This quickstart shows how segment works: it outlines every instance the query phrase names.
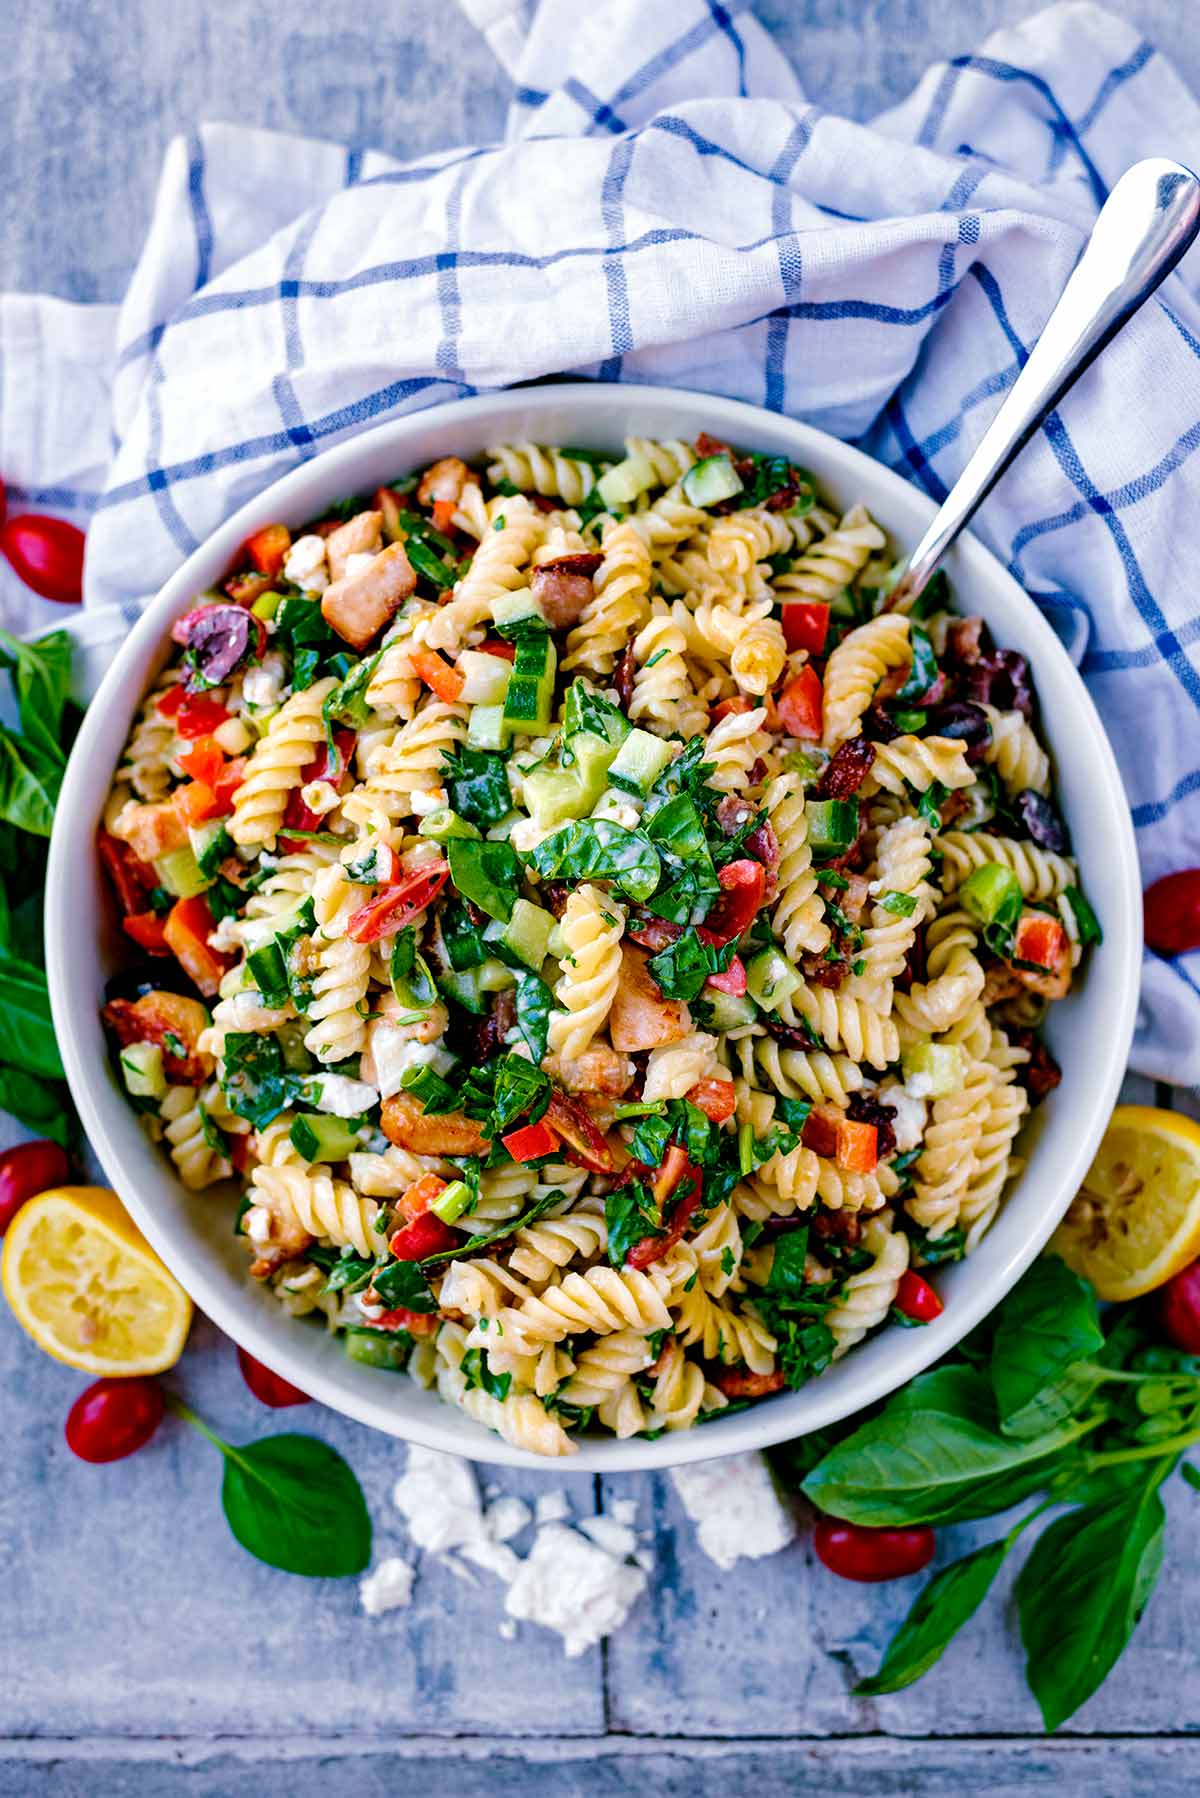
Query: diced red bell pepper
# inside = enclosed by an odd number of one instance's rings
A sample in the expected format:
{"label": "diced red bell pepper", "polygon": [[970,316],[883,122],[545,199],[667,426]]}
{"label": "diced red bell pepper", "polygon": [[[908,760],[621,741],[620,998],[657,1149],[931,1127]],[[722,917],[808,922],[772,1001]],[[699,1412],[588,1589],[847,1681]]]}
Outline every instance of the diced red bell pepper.
{"label": "diced red bell pepper", "polygon": [[727,717],[744,714],[754,709],[755,702],[746,695],[738,694],[724,699],[711,708],[709,715],[710,725],[714,726]]}
{"label": "diced red bell pepper", "polygon": [[814,1153],[826,1158],[835,1158],[838,1145],[838,1132],[842,1119],[841,1114],[831,1108],[820,1107],[811,1112],[802,1129],[802,1144]]}
{"label": "diced red bell pepper", "polygon": [[460,698],[466,678],[461,670],[448,664],[436,650],[419,649],[412,652],[409,659],[415,673],[444,702],[453,703]]}
{"label": "diced red bell pepper", "polygon": [[178,712],[187,695],[185,687],[182,682],[178,682],[165,690],[155,701],[155,708],[162,717],[173,718]]}
{"label": "diced red bell pepper", "polygon": [[177,759],[181,769],[194,780],[202,782],[213,788],[225,764],[225,756],[220,746],[211,735],[202,735],[191,740],[187,749],[181,752]]}
{"label": "diced red bell pepper", "polygon": [[195,826],[217,815],[218,809],[215,789],[203,781],[192,780],[177,789],[173,797],[176,809],[186,825]]}
{"label": "diced red bell pepper", "polygon": [[554,1152],[559,1144],[559,1139],[552,1128],[544,1121],[524,1126],[502,1137],[501,1140],[515,1163],[528,1163]]}
{"label": "diced red bell pepper", "polygon": [[164,920],[157,914],[150,910],[125,916],[121,922],[125,931],[141,948],[153,956],[170,956],[171,950],[165,936]]}
{"label": "diced red bell pepper", "polygon": [[901,1277],[894,1302],[897,1310],[915,1322],[926,1323],[933,1321],[946,1308],[933,1286],[921,1275],[910,1268]]}
{"label": "diced red bell pepper", "polygon": [[807,741],[819,741],[823,732],[823,685],[814,667],[807,665],[784,687],[778,698],[777,707],[781,724],[786,734]]}
{"label": "diced red bell pepper", "polygon": [[420,1313],[399,1307],[384,1312],[369,1322],[369,1328],[386,1333],[405,1331],[414,1336],[421,1337],[433,1335],[440,1327],[442,1320],[437,1313]]}
{"label": "diced red bell pepper", "polygon": [[122,911],[127,914],[139,913],[145,909],[145,894],[158,884],[157,874],[150,865],[139,861],[127,844],[102,829],[97,836],[98,855],[113,887]]}
{"label": "diced red bell pepper", "polygon": [[824,648],[829,627],[830,605],[822,602],[789,602],[782,606],[782,626],[786,647],[791,652],[803,650],[818,656]]}
{"label": "diced red bell pepper", "polygon": [[743,996],[747,990],[747,981],[746,968],[740,957],[735,955],[726,969],[720,973],[709,975],[705,983],[706,987],[735,996]]}
{"label": "diced red bell pepper", "polygon": [[313,832],[322,829],[322,816],[311,809],[302,798],[301,789],[296,786],[289,793],[285,809],[282,829],[278,837],[278,850],[285,855],[301,852],[308,846],[304,839],[287,835],[289,831]]}
{"label": "diced red bell pepper", "polygon": [[218,727],[229,720],[231,715],[222,703],[207,693],[184,695],[175,713],[175,724],[178,735],[184,738],[193,739],[209,736]]}
{"label": "diced red bell pepper", "polygon": [[[653,1170],[652,1187],[654,1200],[660,1211],[685,1179],[694,1176],[696,1170],[691,1163],[686,1150],[679,1144],[670,1144],[661,1165],[657,1170]],[[627,1172],[623,1185],[632,1178],[639,1178],[640,1174],[631,1175]]]}
{"label": "diced red bell pepper", "polygon": [[301,769],[301,785],[317,780],[339,781],[348,768],[357,742],[357,732],[349,727],[338,727],[333,730],[333,751],[331,755],[328,741],[324,742],[317,756]]}
{"label": "diced red bell pepper", "polygon": [[206,939],[215,927],[208,901],[201,895],[178,900],[167,915],[164,926],[164,938],[171,951],[202,994],[210,998],[216,995],[221,978],[235,963],[236,957],[213,950]]}
{"label": "diced red bell pepper", "polygon": [[515,660],[515,643],[499,638],[488,638],[479,645],[479,653],[486,653],[504,659],[510,663]]}
{"label": "diced red bell pepper", "polygon": [[855,1173],[869,1173],[877,1166],[877,1126],[845,1118],[838,1121],[835,1154],[836,1164],[845,1171]]}
{"label": "diced red bell pepper", "polygon": [[697,1083],[686,1095],[687,1100],[701,1110],[711,1123],[722,1124],[732,1116],[736,1108],[736,1090],[732,1081],[715,1078],[706,1078]]}
{"label": "diced red bell pepper", "polygon": [[720,947],[741,936],[749,926],[764,900],[766,885],[766,871],[760,862],[745,858],[728,863],[717,874],[722,891],[710,908],[704,924],[697,928],[701,941]]}
{"label": "diced red bell pepper", "polygon": [[392,1235],[388,1244],[393,1257],[402,1261],[420,1261],[431,1255],[444,1252],[457,1246],[461,1240],[457,1233],[434,1213],[426,1210]]}
{"label": "diced red bell pepper", "polygon": [[763,1375],[732,1368],[722,1368],[712,1373],[713,1382],[724,1395],[733,1400],[766,1396],[784,1389],[786,1385],[786,1378],[781,1369]]}
{"label": "diced red bell pepper", "polygon": [[568,1159],[599,1173],[610,1173],[614,1171],[613,1155],[603,1136],[584,1107],[574,1102],[556,1089],[551,1096],[545,1117],[547,1122],[568,1146]]}
{"label": "diced red bell pepper", "polygon": [[281,571],[292,542],[290,529],[284,524],[271,524],[261,528],[250,536],[243,546],[243,552],[259,573],[273,577]]}
{"label": "diced red bell pepper", "polygon": [[447,1186],[447,1182],[434,1174],[426,1174],[410,1185],[401,1196],[398,1207],[410,1221],[428,1210],[432,1203]]}
{"label": "diced red bell pepper", "polygon": [[692,1216],[700,1206],[703,1182],[700,1172],[695,1172],[687,1189],[675,1203],[670,1220],[663,1234],[644,1238],[631,1248],[627,1257],[626,1266],[640,1270],[666,1257],[682,1237]]}
{"label": "diced red bell pepper", "polygon": [[1013,956],[1015,960],[1026,961],[1055,972],[1063,966],[1069,956],[1069,943],[1062,923],[1049,915],[1035,912],[1024,912],[1019,920],[1015,934]]}
{"label": "diced red bell pepper", "polygon": [[244,780],[247,761],[245,755],[227,760],[218,776],[214,789],[217,810],[215,815],[224,816],[233,810],[235,797],[237,792]]}
{"label": "diced red bell pepper", "polygon": [[396,884],[386,887],[352,914],[347,925],[347,935],[356,942],[367,944],[395,934],[436,898],[449,878],[449,869],[447,863],[439,861],[423,868]]}

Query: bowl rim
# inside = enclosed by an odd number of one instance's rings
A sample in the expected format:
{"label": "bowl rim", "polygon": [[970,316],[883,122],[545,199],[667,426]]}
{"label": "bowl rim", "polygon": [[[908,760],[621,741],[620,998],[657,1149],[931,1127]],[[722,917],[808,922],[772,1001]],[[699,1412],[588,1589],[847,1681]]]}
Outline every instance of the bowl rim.
{"label": "bowl rim", "polygon": [[[885,496],[931,519],[935,503],[883,463],[817,428],[743,401],[672,387],[570,380],[504,390],[406,414],[350,438],[297,465],[252,497],[207,536],[158,590],[120,648],[86,712],[63,779],[50,846],[45,905],[46,962],[53,1020],[71,1093],[90,1142],[113,1186],[147,1239],[201,1310],[240,1346],[330,1408],[400,1439],[481,1462],[557,1472],[648,1471],[765,1448],[842,1420],[892,1393],[940,1358],[994,1308],[1043,1247],[1084,1176],[1124,1076],[1137,1008],[1140,961],[1140,886],[1133,826],[1115,758],[1093,701],[1058,637],[1013,576],[978,539],[965,532],[955,550],[989,586],[1028,610],[1036,677],[1046,662],[1056,662],[1074,693],[1079,723],[1088,731],[1095,776],[1116,829],[1111,846],[1119,889],[1115,924],[1106,931],[1105,954],[1116,969],[1116,1005],[1090,1071],[1093,1104],[1091,1125],[1079,1131],[1057,1197],[1008,1255],[922,1331],[891,1332],[894,1354],[866,1367],[848,1402],[840,1385],[822,1395],[823,1380],[695,1429],[667,1433],[656,1440],[584,1437],[569,1460],[547,1460],[511,1446],[451,1406],[439,1405],[416,1419],[390,1408],[386,1385],[378,1396],[341,1386],[318,1365],[290,1352],[305,1339],[282,1308],[231,1318],[223,1271],[190,1258],[183,1238],[140,1192],[139,1170],[126,1159],[107,1126],[106,1109],[124,1100],[88,1056],[75,1025],[79,994],[69,967],[72,877],[81,831],[88,843],[112,778],[109,767],[94,768],[92,750],[108,709],[126,704],[124,692],[137,665],[167,642],[170,623],[209,582],[197,570],[216,558],[224,564],[253,528],[290,515],[315,481],[327,499],[337,496],[340,470],[392,445],[401,460],[406,443],[436,427],[468,425],[567,408],[585,415],[607,413],[614,419],[643,409],[704,411],[713,431],[752,444],[755,430],[788,431],[798,460],[835,465],[834,480],[860,476],[868,491],[883,489],[885,504],[870,502],[889,531]],[[126,715],[130,723],[146,683],[140,677]],[[315,514],[305,498],[302,523]]]}

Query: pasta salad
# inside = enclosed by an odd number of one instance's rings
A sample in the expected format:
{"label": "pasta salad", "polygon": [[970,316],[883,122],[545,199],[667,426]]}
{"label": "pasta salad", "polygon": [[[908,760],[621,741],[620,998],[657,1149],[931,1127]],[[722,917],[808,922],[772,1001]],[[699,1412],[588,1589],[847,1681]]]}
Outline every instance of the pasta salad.
{"label": "pasta salad", "polygon": [[1027,1111],[1061,1078],[1037,1029],[1100,930],[1077,881],[1024,657],[993,644],[981,618],[955,614],[940,576],[910,611],[888,605],[899,569],[882,530],[860,504],[838,516],[798,466],[703,438],[694,444],[630,439],[623,458],[528,443],[498,445],[484,470],[455,457],[340,505],[296,535],[276,524],[252,535],[228,578],[174,625],[174,652],[137,714],[107,805],[98,846],[141,960],[111,983],[104,1015],[127,1093],[189,1189],[233,1184],[250,1271],[294,1317],[320,1316],[357,1361],[410,1374],[518,1447],[559,1456],[587,1426],[652,1437],[804,1383],[888,1321],[923,1324],[943,1308],[929,1272],[972,1251],[998,1213]]}

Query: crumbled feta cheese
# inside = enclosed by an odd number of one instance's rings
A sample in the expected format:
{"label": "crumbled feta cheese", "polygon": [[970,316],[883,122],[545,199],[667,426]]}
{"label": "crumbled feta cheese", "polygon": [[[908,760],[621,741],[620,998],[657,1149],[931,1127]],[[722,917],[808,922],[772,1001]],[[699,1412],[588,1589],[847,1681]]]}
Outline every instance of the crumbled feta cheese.
{"label": "crumbled feta cheese", "polygon": [[642,806],[630,795],[608,787],[601,795],[592,810],[592,818],[609,820],[628,830],[636,830],[640,822]]}
{"label": "crumbled feta cheese", "polygon": [[359,1594],[361,1607],[368,1616],[376,1616],[410,1605],[414,1570],[399,1557],[387,1557],[375,1569],[360,1581]]}
{"label": "crumbled feta cheese", "polygon": [[569,1520],[571,1513],[570,1504],[565,1490],[560,1488],[539,1494],[535,1504],[535,1518],[538,1525]]}
{"label": "crumbled feta cheese", "polygon": [[302,536],[292,543],[284,563],[283,572],[285,579],[309,593],[322,593],[329,583],[325,540],[314,533]]}
{"label": "crumbled feta cheese", "polygon": [[374,1087],[346,1076],[334,1074],[321,1074],[306,1084],[305,1095],[320,1111],[346,1119],[361,1116],[378,1104],[380,1095]]}
{"label": "crumbled feta cheese", "polygon": [[261,1246],[269,1241],[271,1232],[272,1214],[267,1207],[259,1205],[249,1207],[242,1218],[242,1228],[245,1235],[252,1241]]}
{"label": "crumbled feta cheese", "polygon": [[404,1517],[414,1544],[423,1549],[438,1553],[480,1540],[484,1532],[481,1504],[473,1470],[465,1459],[415,1445],[409,1447],[406,1471],[393,1489],[393,1501]]}
{"label": "crumbled feta cheese", "polygon": [[758,1453],[747,1453],[672,1469],[671,1478],[690,1518],[695,1523],[700,1547],[720,1568],[730,1569],[739,1557],[758,1558],[781,1551],[796,1537],[796,1521],[777,1493],[764,1457]]}
{"label": "crumbled feta cheese", "polygon": [[250,668],[242,678],[242,698],[245,703],[256,708],[268,708],[280,704],[287,671],[283,657],[279,652],[269,651],[258,666]]}
{"label": "crumbled feta cheese", "polygon": [[619,1627],[647,1584],[645,1572],[614,1557],[562,1524],[548,1524],[539,1531],[529,1556],[522,1562],[506,1596],[505,1608],[511,1618],[533,1621],[562,1635],[568,1657],[577,1656]]}
{"label": "crumbled feta cheese", "polygon": [[240,929],[240,922],[234,914],[226,914],[221,919],[213,931],[209,933],[208,940],[209,946],[220,953],[237,953],[243,945]]}
{"label": "crumbled feta cheese", "polygon": [[880,1103],[892,1107],[896,1113],[893,1126],[897,1151],[904,1153],[916,1147],[922,1142],[927,1120],[927,1110],[923,1098],[912,1091],[911,1082],[906,1086],[893,1079],[879,1086],[878,1097]]}
{"label": "crumbled feta cheese", "polygon": [[463,1544],[459,1551],[465,1559],[500,1578],[506,1584],[510,1584],[517,1575],[522,1564],[515,1552],[504,1543],[487,1539]]}
{"label": "crumbled feta cheese", "polygon": [[517,824],[513,825],[509,834],[509,840],[519,853],[525,854],[534,848],[545,838],[553,833],[555,826],[541,826],[532,817],[521,819]]}
{"label": "crumbled feta cheese", "polygon": [[316,779],[301,786],[300,795],[303,802],[313,814],[322,817],[333,811],[340,802],[340,796],[330,781],[323,779]]}
{"label": "crumbled feta cheese", "polygon": [[410,796],[410,804],[413,811],[418,817],[424,817],[448,805],[448,796],[445,788],[439,786],[426,791],[414,790]]}
{"label": "crumbled feta cheese", "polygon": [[271,1008],[262,1004],[260,992],[252,988],[220,1000],[213,1010],[213,1022],[226,1031],[247,1032],[273,1030],[293,1016],[292,1008]]}
{"label": "crumbled feta cheese", "polygon": [[622,1559],[632,1556],[638,1547],[637,1536],[633,1530],[610,1516],[598,1515],[580,1520],[577,1527],[600,1547],[610,1554]]}
{"label": "crumbled feta cheese", "polygon": [[914,1099],[923,1100],[932,1095],[933,1079],[931,1074],[925,1072],[915,1071],[907,1076],[904,1090]]}
{"label": "crumbled feta cheese", "polygon": [[376,552],[352,552],[345,558],[344,573],[345,578],[352,578],[367,572],[372,566],[376,558]]}
{"label": "crumbled feta cheese", "polygon": [[403,1077],[410,1068],[430,1066],[443,1075],[453,1063],[453,1057],[437,1043],[423,1043],[413,1038],[411,1025],[399,1025],[387,1019],[374,1020],[369,1029],[369,1067],[382,1098],[390,1097],[401,1089]]}
{"label": "crumbled feta cheese", "polygon": [[485,1519],[489,1535],[493,1541],[503,1543],[520,1533],[532,1520],[532,1513],[528,1505],[518,1497],[510,1495],[499,1497],[488,1506]]}

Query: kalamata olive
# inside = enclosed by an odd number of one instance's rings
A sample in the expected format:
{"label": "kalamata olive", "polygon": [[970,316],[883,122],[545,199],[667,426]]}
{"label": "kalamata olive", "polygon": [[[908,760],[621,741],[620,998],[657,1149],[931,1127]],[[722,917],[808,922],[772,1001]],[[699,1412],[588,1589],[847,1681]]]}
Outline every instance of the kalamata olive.
{"label": "kalamata olive", "polygon": [[23,1204],[30,1198],[50,1188],[69,1182],[71,1177],[70,1163],[65,1150],[55,1143],[45,1139],[19,1144],[0,1154],[0,1234],[4,1233]]}
{"label": "kalamata olive", "polygon": [[195,609],[177,624],[176,631],[186,629],[184,640],[199,672],[210,685],[218,685],[229,678],[252,649],[259,654],[265,643],[265,628],[260,620],[243,607],[235,604],[219,604]]}
{"label": "kalamata olive", "polygon": [[982,707],[969,702],[957,701],[938,706],[928,713],[927,734],[965,742],[968,762],[982,760],[991,741],[992,731],[987,716]]}
{"label": "kalamata olive", "polygon": [[142,1377],[101,1379],[89,1387],[76,1399],[69,1412],[65,1428],[67,1444],[80,1459],[98,1464],[122,1458],[141,1448],[154,1433],[162,1419],[165,1407],[161,1390],[154,1380]]}
{"label": "kalamata olive", "polygon": [[238,1362],[247,1387],[259,1401],[272,1408],[284,1408],[312,1402],[308,1395],[282,1377],[276,1374],[239,1346],[237,1350]]}
{"label": "kalamata olive", "polygon": [[828,1569],[843,1578],[868,1583],[881,1582],[913,1574],[927,1565],[935,1549],[934,1531],[926,1525],[901,1528],[877,1528],[845,1522],[829,1517],[820,1517],[814,1532],[814,1547],[819,1558]]}
{"label": "kalamata olive", "polygon": [[1159,1322],[1168,1340],[1189,1355],[1200,1355],[1200,1261],[1196,1261],[1171,1278],[1161,1289],[1156,1298],[1156,1306]]}
{"label": "kalamata olive", "polygon": [[1026,834],[1039,846],[1055,854],[1064,855],[1070,853],[1070,841],[1066,826],[1050,802],[1032,789],[1025,789],[1016,795],[1013,808],[1023,825]]}
{"label": "kalamata olive", "polygon": [[1000,710],[1017,710],[1029,721],[1033,714],[1033,692],[1027,659],[1017,651],[998,648],[965,666],[963,678],[968,699],[981,704],[990,704]]}
{"label": "kalamata olive", "polygon": [[874,703],[863,717],[862,730],[864,736],[875,742],[887,743],[895,740],[901,733],[892,716],[878,703]]}

